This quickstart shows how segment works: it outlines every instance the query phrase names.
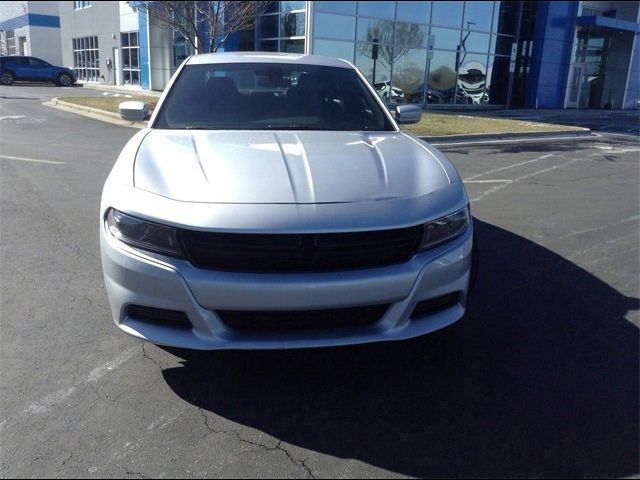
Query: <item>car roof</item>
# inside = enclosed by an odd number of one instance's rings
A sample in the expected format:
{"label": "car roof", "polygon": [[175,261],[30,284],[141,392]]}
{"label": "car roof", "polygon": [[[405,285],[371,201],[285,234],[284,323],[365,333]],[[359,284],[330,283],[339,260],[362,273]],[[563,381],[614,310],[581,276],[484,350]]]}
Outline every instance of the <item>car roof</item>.
{"label": "car roof", "polygon": [[222,53],[212,53],[195,55],[189,58],[187,62],[188,65],[210,64],[233,63],[259,63],[272,64],[274,63],[312,65],[345,68],[352,68],[350,64],[344,60],[330,57],[315,55],[288,53],[264,52],[226,52]]}

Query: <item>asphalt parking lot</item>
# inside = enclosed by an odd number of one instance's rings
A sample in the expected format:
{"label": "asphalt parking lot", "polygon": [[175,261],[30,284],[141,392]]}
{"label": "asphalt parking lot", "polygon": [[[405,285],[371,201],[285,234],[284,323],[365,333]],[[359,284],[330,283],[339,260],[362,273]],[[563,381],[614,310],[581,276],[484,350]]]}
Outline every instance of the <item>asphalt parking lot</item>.
{"label": "asphalt parking lot", "polygon": [[440,144],[462,173],[471,198],[480,249],[479,279],[464,320],[443,331],[407,342],[332,349],[270,352],[186,352],[141,343],[120,333],[112,324],[101,276],[98,235],[98,210],[101,187],[122,146],[137,130],[111,125],[41,105],[64,89],[46,86],[0,87],[0,467],[3,477],[406,477],[533,476],[538,477],[637,476],[639,472],[639,316],[640,144],[636,135],[603,135],[582,139]]}

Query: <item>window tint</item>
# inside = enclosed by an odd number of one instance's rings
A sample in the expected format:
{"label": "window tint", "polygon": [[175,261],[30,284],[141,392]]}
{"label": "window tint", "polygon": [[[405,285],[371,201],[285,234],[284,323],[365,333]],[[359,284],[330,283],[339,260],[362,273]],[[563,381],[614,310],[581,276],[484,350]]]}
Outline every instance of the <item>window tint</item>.
{"label": "window tint", "polygon": [[28,62],[26,58],[20,57],[5,57],[5,59],[6,65],[17,66],[21,66],[28,65]]}
{"label": "window tint", "polygon": [[37,58],[29,58],[28,61],[28,63],[30,66],[43,68],[43,67],[47,67],[49,65],[47,63]]}
{"label": "window tint", "polygon": [[394,130],[388,118],[356,72],[351,69],[308,65],[288,64],[247,63],[236,64],[191,65],[184,68],[171,89],[159,112],[154,127],[168,129],[199,129],[324,130],[369,131]]}

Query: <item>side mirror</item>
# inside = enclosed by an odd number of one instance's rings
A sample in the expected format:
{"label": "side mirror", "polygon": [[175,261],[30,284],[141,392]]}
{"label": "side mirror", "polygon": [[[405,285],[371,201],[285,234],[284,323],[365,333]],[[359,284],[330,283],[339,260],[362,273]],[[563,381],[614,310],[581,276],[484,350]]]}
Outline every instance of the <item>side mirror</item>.
{"label": "side mirror", "polygon": [[395,118],[398,124],[408,124],[420,122],[423,111],[421,107],[417,105],[398,105],[395,109]]}
{"label": "side mirror", "polygon": [[149,115],[149,104],[139,101],[127,101],[119,103],[119,112],[122,119],[129,121],[138,121],[145,120]]}

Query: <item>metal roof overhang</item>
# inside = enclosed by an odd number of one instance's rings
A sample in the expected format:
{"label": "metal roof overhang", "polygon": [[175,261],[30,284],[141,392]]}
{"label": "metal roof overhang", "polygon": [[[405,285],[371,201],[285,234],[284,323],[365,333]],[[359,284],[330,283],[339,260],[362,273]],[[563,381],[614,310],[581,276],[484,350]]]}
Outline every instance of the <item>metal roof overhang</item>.
{"label": "metal roof overhang", "polygon": [[582,26],[592,26],[619,31],[632,32],[637,34],[640,33],[640,24],[630,21],[623,20],[602,16],[595,16],[581,16],[577,18],[577,25]]}

